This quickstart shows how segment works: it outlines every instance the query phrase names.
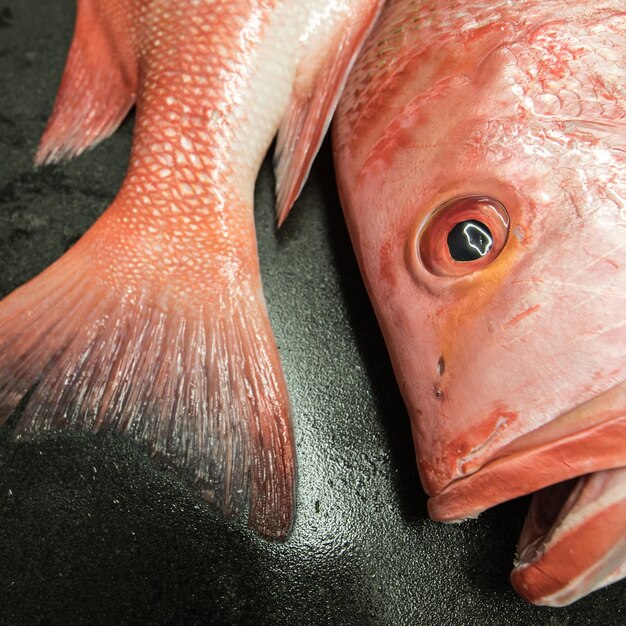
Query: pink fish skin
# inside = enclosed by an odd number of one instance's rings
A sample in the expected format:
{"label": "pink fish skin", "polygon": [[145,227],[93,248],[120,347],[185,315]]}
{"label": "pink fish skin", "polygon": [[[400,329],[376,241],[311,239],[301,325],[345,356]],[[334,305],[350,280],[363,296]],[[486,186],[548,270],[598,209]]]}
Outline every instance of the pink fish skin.
{"label": "pink fish skin", "polygon": [[253,217],[253,193],[257,171],[278,130],[276,164],[279,220],[283,220],[300,191],[332,115],[350,67],[382,5],[382,0],[78,0],[76,27],[55,105],[35,158],[39,165],[76,155],[113,133],[134,103],[137,111],[129,169],[119,194],[97,222],[71,250],[39,276],[0,302],[0,424],[5,421],[32,386],[38,383],[15,428],[18,439],[58,429],[112,430],[132,437],[165,463],[196,484],[202,496],[228,517],[246,516],[250,527],[264,537],[284,539],[290,531],[295,511],[295,456],[288,394],[262,293]]}
{"label": "pink fish skin", "polygon": [[519,594],[536,604],[563,605],[626,575],[626,198],[625,153],[626,15],[622,1],[576,2],[526,1],[389,1],[353,71],[337,111],[333,139],[340,194],[353,244],[411,419],[417,462],[433,520],[461,521],[503,501],[540,490],[520,542],[512,581]]}

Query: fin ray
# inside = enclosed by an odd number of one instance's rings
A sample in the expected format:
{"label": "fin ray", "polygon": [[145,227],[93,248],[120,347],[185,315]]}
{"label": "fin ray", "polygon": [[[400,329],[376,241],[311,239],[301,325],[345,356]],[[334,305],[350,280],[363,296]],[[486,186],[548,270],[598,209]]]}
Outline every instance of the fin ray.
{"label": "fin ray", "polygon": [[[226,517],[248,516],[249,525],[263,537],[284,538],[291,528],[294,510],[294,451],[287,392],[260,289],[243,283],[214,305],[189,306],[164,290],[147,287],[139,293],[116,293],[89,268],[88,256],[74,248],[38,277],[0,302],[0,424],[5,421],[32,386],[36,385],[15,426],[15,438],[22,439],[61,429],[94,431],[111,430],[128,436],[146,447],[151,455],[197,486],[205,499],[217,505]],[[59,289],[58,274],[70,275],[74,284]]]}
{"label": "fin ray", "polygon": [[291,101],[279,128],[274,159],[276,177],[277,219],[279,226],[283,223],[306,181],[314,159],[322,143],[351,68],[384,3],[380,1],[363,3],[363,15],[352,15],[347,19],[338,42],[328,47],[329,52],[319,65],[311,81],[296,81]]}
{"label": "fin ray", "polygon": [[120,14],[115,21],[99,14],[107,9],[93,0],[79,0],[73,38],[52,112],[36,153],[35,164],[40,165],[74,157],[113,134],[134,104],[138,73],[131,38],[132,29],[123,23],[125,17]]}

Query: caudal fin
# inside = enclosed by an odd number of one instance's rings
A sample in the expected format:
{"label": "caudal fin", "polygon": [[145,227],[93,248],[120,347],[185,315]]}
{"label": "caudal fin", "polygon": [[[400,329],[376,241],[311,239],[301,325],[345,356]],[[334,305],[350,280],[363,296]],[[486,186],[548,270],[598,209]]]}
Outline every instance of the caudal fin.
{"label": "caudal fin", "polygon": [[4,422],[31,388],[36,385],[15,428],[17,439],[61,429],[110,430],[127,435],[146,446],[155,457],[197,485],[203,497],[218,506],[227,518],[247,514],[250,527],[264,537],[284,538],[291,528],[294,511],[294,454],[289,405],[284,380],[260,290],[244,284],[218,301],[193,307],[168,295],[166,288],[147,285],[138,292],[114,290],[94,270],[81,242],[42,274],[0,302],[0,425]]}
{"label": "caudal fin", "polygon": [[118,12],[114,15],[106,15],[107,7],[93,0],[80,0],[77,4],[77,14],[74,35],[53,109],[35,157],[36,164],[50,163],[75,156],[112,134],[123,120],[134,103],[137,80],[137,68],[133,46],[131,25],[126,23],[129,18],[130,11]]}

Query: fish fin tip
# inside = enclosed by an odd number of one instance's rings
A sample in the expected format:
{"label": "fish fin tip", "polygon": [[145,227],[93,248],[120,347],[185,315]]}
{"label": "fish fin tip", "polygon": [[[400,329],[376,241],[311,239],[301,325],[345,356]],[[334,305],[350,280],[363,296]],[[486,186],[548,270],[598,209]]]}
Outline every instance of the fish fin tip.
{"label": "fish fin tip", "polygon": [[191,306],[172,296],[164,298],[161,290],[145,288],[133,294],[112,289],[89,266],[89,260],[73,248],[53,266],[0,302],[0,425],[21,402],[23,408],[16,420],[14,436],[22,440],[61,430],[113,431],[139,443],[164,466],[175,471],[184,481],[194,484],[201,495],[227,518],[247,518],[251,530],[264,537],[283,540],[291,530],[295,505],[295,459],[289,400],[263,299],[251,288],[220,302],[218,306]]}
{"label": "fish fin tip", "polygon": [[74,33],[54,105],[34,158],[35,165],[40,166],[75,157],[114,133],[126,116],[134,103],[137,77],[135,64],[131,52],[130,35],[121,28],[110,29],[107,19],[100,15],[97,2],[79,2]]}
{"label": "fish fin tip", "polygon": [[339,40],[324,57],[311,78],[300,81],[296,79],[291,100],[278,131],[274,162],[276,178],[276,210],[278,227],[283,223],[301,192],[308,177],[314,159],[320,148],[346,82],[349,73],[364,42],[380,12],[383,1],[363,3],[364,9],[346,23],[339,36]]}

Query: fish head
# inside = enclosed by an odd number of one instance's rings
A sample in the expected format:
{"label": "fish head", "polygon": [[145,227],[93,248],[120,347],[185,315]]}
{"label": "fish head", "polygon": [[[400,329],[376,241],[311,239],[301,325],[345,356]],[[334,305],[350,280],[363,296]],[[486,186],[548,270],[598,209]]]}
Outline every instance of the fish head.
{"label": "fish head", "polygon": [[[361,81],[358,93],[348,85],[348,101],[340,106],[335,145],[340,193],[358,260],[391,356],[396,376],[411,418],[419,471],[430,500],[431,517],[450,521],[473,516],[492,505],[566,479],[598,470],[626,465],[626,446],[616,441],[608,452],[602,428],[619,420],[623,434],[626,409],[626,335],[624,319],[626,288],[626,202],[623,70],[600,29],[624,29],[608,20],[573,35],[566,23],[547,23],[521,33],[503,27],[478,30],[459,54],[458,42],[424,50],[371,88]],[[491,472],[494,478],[489,485],[478,477]],[[362,65],[356,73],[372,70]]]}

